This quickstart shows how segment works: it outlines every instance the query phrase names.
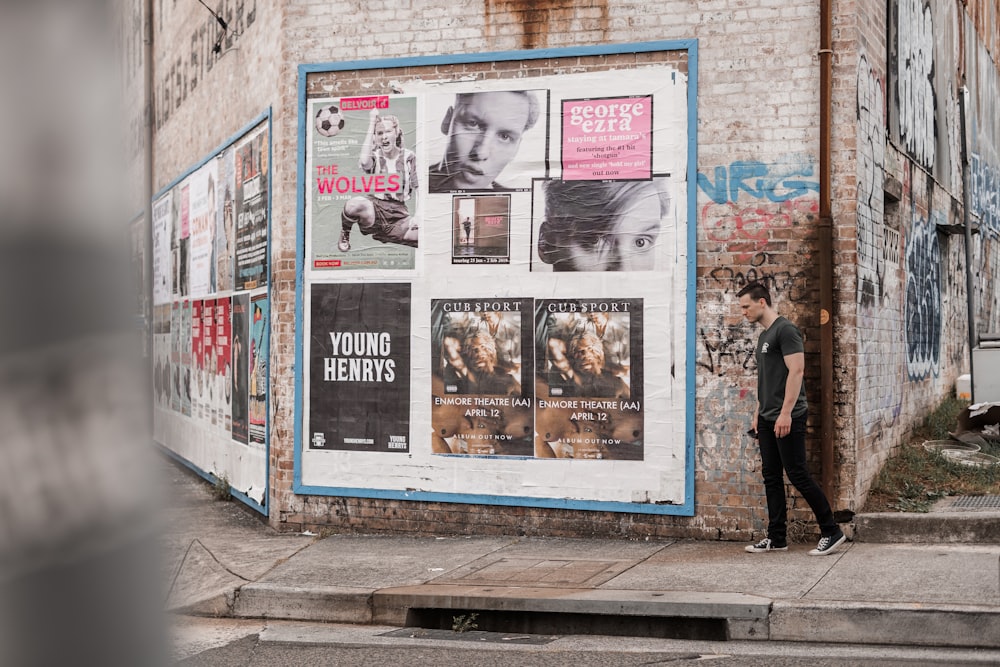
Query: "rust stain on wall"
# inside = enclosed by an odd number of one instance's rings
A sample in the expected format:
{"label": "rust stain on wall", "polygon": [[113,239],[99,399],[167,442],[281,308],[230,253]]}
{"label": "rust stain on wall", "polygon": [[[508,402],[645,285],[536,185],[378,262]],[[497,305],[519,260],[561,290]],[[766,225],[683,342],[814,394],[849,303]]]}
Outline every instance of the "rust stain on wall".
{"label": "rust stain on wall", "polygon": [[495,39],[504,34],[503,26],[520,25],[520,46],[523,50],[549,47],[548,38],[551,33],[562,34],[574,31],[601,31],[602,40],[608,29],[608,0],[596,0],[584,6],[572,0],[539,1],[535,0],[486,0],[484,7],[485,31],[487,37]]}

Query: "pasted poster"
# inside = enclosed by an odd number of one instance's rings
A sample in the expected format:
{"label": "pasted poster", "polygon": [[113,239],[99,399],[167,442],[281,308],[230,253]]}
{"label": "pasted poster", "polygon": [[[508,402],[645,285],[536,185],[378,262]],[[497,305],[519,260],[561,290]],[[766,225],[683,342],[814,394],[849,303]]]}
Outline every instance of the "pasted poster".
{"label": "pasted poster", "polygon": [[525,190],[530,188],[532,178],[544,176],[546,169],[546,124],[548,100],[547,90],[471,90],[427,95],[425,127],[432,162],[427,169],[429,193],[502,191]]}
{"label": "pasted poster", "polygon": [[191,302],[190,310],[191,314],[191,416],[195,419],[201,421],[204,417],[204,379],[202,321],[202,311],[203,301],[199,299]]}
{"label": "pasted poster", "polygon": [[670,179],[659,174],[651,180],[612,181],[578,180],[574,181],[554,179],[534,181],[532,234],[533,242],[532,271],[574,272],[641,271],[662,270],[675,259],[670,246],[664,242],[665,233],[672,227],[672,199]]}
{"label": "pasted poster", "polygon": [[215,317],[216,377],[215,376],[217,424],[224,431],[231,434],[232,430],[232,397],[233,383],[231,341],[231,297],[224,297],[216,300]]}
{"label": "pasted poster", "polygon": [[171,338],[170,343],[170,409],[177,413],[181,413],[181,397],[182,393],[181,386],[183,381],[182,354],[182,319],[181,302],[174,301],[171,308],[170,315],[171,320],[170,331]]}
{"label": "pasted poster", "polygon": [[309,390],[308,446],[315,450],[345,450],[408,453],[410,445],[411,285],[402,283],[313,284],[311,292],[311,331],[308,362]]}
{"label": "pasted poster", "polygon": [[171,409],[172,367],[171,354],[171,304],[161,304],[154,307],[153,312],[153,360],[154,404],[157,408],[166,409]]}
{"label": "pasted poster", "polygon": [[267,295],[263,294],[252,298],[250,306],[250,339],[249,412],[249,439],[251,443],[263,445],[266,440],[267,418],[268,358],[269,332],[269,311]]}
{"label": "pasted poster", "polygon": [[652,135],[653,95],[644,96],[577,99],[563,99],[562,104],[562,179],[567,180],[649,180],[652,174]]}
{"label": "pasted poster", "polygon": [[508,193],[490,195],[457,195],[452,198],[452,264],[510,264],[511,197]]}
{"label": "pasted poster", "polygon": [[432,343],[432,452],[439,454],[533,456],[533,413],[534,377],[532,352],[533,316],[531,299],[440,299],[431,301]]}
{"label": "pasted poster", "polygon": [[216,160],[209,161],[197,171],[189,177],[190,193],[190,295],[196,299],[216,292],[216,273],[214,265],[214,259],[216,224]]}
{"label": "pasted poster", "polygon": [[217,358],[215,347],[215,299],[207,299],[202,302],[201,319],[202,354],[200,365],[201,371],[199,381],[201,387],[202,405],[202,420],[208,425],[217,425],[218,414],[215,393]]}
{"label": "pasted poster", "polygon": [[171,299],[172,287],[171,252],[172,197],[169,191],[153,203],[152,214],[152,239],[153,303],[157,305],[168,303]]}
{"label": "pasted poster", "polygon": [[234,288],[234,273],[236,246],[235,232],[236,210],[235,149],[230,145],[217,159],[217,176],[218,180],[217,191],[216,231],[214,243],[215,269],[216,275],[215,284],[217,292],[231,292]]}
{"label": "pasted poster", "polygon": [[178,277],[178,296],[185,297],[190,294],[190,183],[186,181],[176,189],[175,202],[175,223],[178,229],[179,244],[176,270]]}
{"label": "pasted poster", "polygon": [[535,302],[535,352],[537,368],[536,456],[550,458],[641,460],[644,455],[643,301],[639,299],[540,299]]}
{"label": "pasted poster", "polygon": [[312,119],[308,129],[310,140],[310,163],[307,223],[311,229],[310,268],[324,270],[367,269],[413,269],[420,236],[417,195],[422,171],[413,148],[416,135],[416,101],[413,97],[382,96],[337,98],[310,101],[309,109]]}
{"label": "pasted poster", "polygon": [[249,378],[249,295],[244,293],[233,296],[231,310],[231,353],[232,357],[231,430],[233,439],[248,445],[248,410],[249,392],[248,388]]}
{"label": "pasted poster", "polygon": [[268,202],[268,179],[269,147],[268,132],[266,127],[235,146],[236,206],[236,247],[235,290],[252,289],[264,286],[267,282]]}
{"label": "pasted poster", "polygon": [[181,303],[180,324],[180,346],[181,381],[180,390],[181,413],[188,417],[192,416],[191,393],[192,355],[192,305],[190,301],[186,300]]}

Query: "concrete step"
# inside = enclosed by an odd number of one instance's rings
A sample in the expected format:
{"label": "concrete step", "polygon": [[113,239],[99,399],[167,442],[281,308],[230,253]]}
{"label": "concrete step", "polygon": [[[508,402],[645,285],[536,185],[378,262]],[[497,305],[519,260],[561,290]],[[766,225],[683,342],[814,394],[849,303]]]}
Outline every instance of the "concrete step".
{"label": "concrete step", "polygon": [[974,544],[1000,544],[1000,510],[978,511],[956,511],[950,510],[924,513],[898,513],[892,512],[859,514],[854,517],[853,538],[857,542],[880,543],[953,544],[957,543]]}

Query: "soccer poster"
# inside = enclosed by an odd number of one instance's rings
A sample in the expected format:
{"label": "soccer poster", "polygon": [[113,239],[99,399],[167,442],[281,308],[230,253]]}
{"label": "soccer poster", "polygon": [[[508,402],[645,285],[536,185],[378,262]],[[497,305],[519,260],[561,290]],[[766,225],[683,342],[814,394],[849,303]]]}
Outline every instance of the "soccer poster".
{"label": "soccer poster", "polygon": [[210,160],[190,177],[190,295],[195,298],[200,298],[216,292],[216,271],[214,265],[214,247],[216,227],[215,215],[216,211],[216,160]]}
{"label": "soccer poster", "polygon": [[250,346],[249,407],[249,439],[252,444],[264,445],[266,440],[267,416],[268,360],[269,330],[269,312],[267,294],[252,297],[250,309]]}
{"label": "soccer poster", "polygon": [[229,292],[234,289],[235,243],[235,202],[236,192],[235,169],[235,150],[230,145],[217,159],[217,208],[215,218],[216,227],[214,244],[215,268],[216,275],[215,284],[217,292]]}
{"label": "soccer poster", "polygon": [[643,303],[641,299],[598,299],[588,300],[539,299],[535,303],[535,353],[537,366],[536,457],[547,458],[641,460],[644,451]]}
{"label": "soccer poster", "polygon": [[169,303],[172,291],[171,260],[171,218],[172,200],[170,191],[153,203],[152,214],[152,239],[153,303],[157,305]]}
{"label": "soccer poster", "polygon": [[310,147],[307,206],[307,224],[310,230],[309,267],[315,270],[413,269],[420,238],[419,200],[420,174],[425,172],[414,151],[416,136],[416,100],[412,97],[381,95],[369,97],[333,98],[310,101],[309,110],[312,120],[307,129]]}
{"label": "soccer poster", "polygon": [[267,284],[268,202],[268,182],[269,146],[268,131],[266,127],[235,146],[236,206],[236,241],[235,290],[247,290],[261,287]]}
{"label": "soccer poster", "polygon": [[532,349],[533,331],[532,299],[437,299],[431,301],[432,415],[431,449],[437,454],[533,456],[533,413],[534,378]]}
{"label": "soccer poster", "polygon": [[408,453],[410,448],[411,286],[407,283],[349,283],[313,285],[311,292],[311,338],[309,342],[308,371],[309,389],[308,446],[314,450],[343,450]]}
{"label": "soccer poster", "polygon": [[653,96],[575,99],[563,99],[562,104],[562,180],[650,180],[652,173],[652,136]]}
{"label": "soccer poster", "polygon": [[231,297],[224,297],[216,300],[215,315],[215,321],[216,375],[215,380],[216,410],[218,414],[217,425],[230,435],[232,430],[232,397],[233,381],[231,347]]}
{"label": "soccer poster", "polygon": [[233,439],[244,444],[248,444],[249,358],[249,295],[245,293],[233,296],[231,310],[231,365],[232,369],[231,430]]}

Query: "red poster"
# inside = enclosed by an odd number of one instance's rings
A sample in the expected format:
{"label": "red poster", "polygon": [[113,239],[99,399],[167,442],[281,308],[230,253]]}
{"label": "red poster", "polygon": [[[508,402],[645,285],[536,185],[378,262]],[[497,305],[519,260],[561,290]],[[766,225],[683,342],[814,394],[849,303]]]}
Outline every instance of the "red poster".
{"label": "red poster", "polygon": [[229,297],[216,300],[215,317],[215,337],[216,375],[215,393],[218,415],[217,423],[225,431],[231,431],[231,322],[230,317],[231,301]]}

